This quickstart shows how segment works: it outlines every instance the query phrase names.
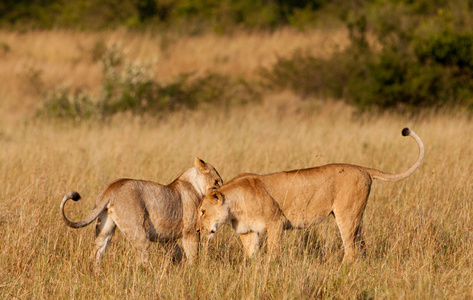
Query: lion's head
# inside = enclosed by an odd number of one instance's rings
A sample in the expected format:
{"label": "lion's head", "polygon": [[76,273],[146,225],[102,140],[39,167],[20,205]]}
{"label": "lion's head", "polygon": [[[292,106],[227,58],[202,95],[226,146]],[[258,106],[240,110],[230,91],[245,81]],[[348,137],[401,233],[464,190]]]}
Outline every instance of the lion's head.
{"label": "lion's head", "polygon": [[223,181],[220,176],[216,169],[210,164],[205,162],[197,157],[196,156],[195,161],[196,177],[194,178],[197,185],[202,193],[203,195],[208,190],[213,188],[217,188],[223,185]]}
{"label": "lion's head", "polygon": [[198,214],[197,231],[205,235],[210,239],[212,238],[214,234],[218,229],[222,225],[229,221],[230,215],[229,211],[224,202],[225,196],[216,189],[210,189],[204,197],[198,209]]}

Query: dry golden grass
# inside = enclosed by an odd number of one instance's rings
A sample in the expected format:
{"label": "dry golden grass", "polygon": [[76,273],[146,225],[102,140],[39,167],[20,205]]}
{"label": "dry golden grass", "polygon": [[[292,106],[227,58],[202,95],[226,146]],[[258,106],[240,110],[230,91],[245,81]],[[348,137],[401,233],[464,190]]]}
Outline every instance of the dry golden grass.
{"label": "dry golden grass", "polygon": [[[472,123],[466,112],[427,114],[414,118],[398,115],[357,116],[344,104],[316,101],[303,101],[291,94],[267,95],[264,102],[223,111],[213,107],[175,113],[159,120],[121,115],[105,124],[91,121],[78,124],[30,119],[40,98],[23,86],[28,63],[41,71],[44,84],[53,86],[55,80],[68,78],[93,87],[100,74],[94,65],[81,58],[75,68],[71,61],[81,55],[76,46],[82,43],[92,46],[99,34],[49,32],[22,35],[2,32],[0,40],[7,41],[12,50],[1,58],[0,75],[5,84],[0,87],[0,147],[0,299],[56,298],[79,299],[102,298],[250,298],[302,299],[325,298],[362,298],[471,299],[473,292],[473,186],[470,173],[473,168]],[[190,267],[171,264],[162,246],[152,246],[151,270],[142,270],[135,264],[133,248],[118,230],[104,258],[102,273],[96,276],[89,272],[88,258],[93,246],[93,226],[78,230],[67,228],[58,217],[59,202],[68,190],[78,190],[85,200],[67,206],[67,214],[74,219],[82,217],[93,207],[95,198],[110,181],[120,177],[143,178],[167,184],[192,164],[195,155],[213,163],[226,182],[241,171],[263,173],[308,167],[333,162],[355,163],[394,172],[405,170],[416,159],[417,149],[414,141],[400,136],[401,129],[407,125],[423,139],[426,149],[425,161],[416,173],[404,181],[396,183],[374,182],[364,219],[364,232],[367,244],[367,258],[344,268],[339,265],[342,254],[341,241],[334,220],[330,218],[312,230],[288,231],[284,234],[282,254],[278,260],[266,265],[263,253],[247,264],[243,263],[241,247],[237,237],[228,226],[218,233],[196,265]],[[271,44],[287,44],[292,35],[283,32],[270,35],[248,36],[269,49]],[[257,63],[249,49],[240,44],[242,50],[231,52],[228,60],[236,65],[244,65],[245,59],[232,57],[244,51],[253,69],[235,70],[236,75],[255,70]],[[228,38],[207,37],[176,40],[173,45],[191,43],[197,45]],[[131,35],[129,43],[136,47],[146,39],[152,44],[151,38]],[[199,61],[209,68],[219,68],[219,63],[209,66],[216,51]],[[170,59],[187,60],[185,48],[178,55],[169,50]],[[111,40],[125,34],[113,32],[103,36]],[[145,50],[129,50],[146,59]],[[68,46],[64,51],[48,44]],[[51,48],[40,55],[42,46]],[[219,45],[222,52],[231,47]],[[236,40],[246,40],[242,34]]]}

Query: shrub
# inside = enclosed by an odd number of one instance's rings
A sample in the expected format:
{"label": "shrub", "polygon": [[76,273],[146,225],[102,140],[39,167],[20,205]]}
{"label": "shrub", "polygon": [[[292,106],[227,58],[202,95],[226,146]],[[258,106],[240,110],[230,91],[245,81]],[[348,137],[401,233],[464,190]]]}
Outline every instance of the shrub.
{"label": "shrub", "polygon": [[[296,52],[291,58],[280,58],[274,66],[261,72],[264,82],[271,88],[290,88],[302,95],[312,94],[344,99],[361,110],[376,108],[389,109],[413,110],[424,107],[432,107],[455,106],[472,107],[473,101],[473,31],[463,23],[451,18],[445,10],[431,16],[415,14],[419,10],[431,11],[431,8],[386,2],[377,6],[376,15],[366,16],[362,13],[348,15],[346,19],[350,34],[351,45],[327,59],[316,58],[309,53]],[[376,39],[375,46],[368,43],[367,32],[375,35]]]}
{"label": "shrub", "polygon": [[450,29],[445,29],[437,34],[432,35],[425,39],[421,39],[416,43],[415,48],[416,54],[422,63],[427,63],[434,62],[444,66],[457,66],[462,72],[471,73],[473,70],[473,32],[457,32]]}
{"label": "shrub", "polygon": [[340,98],[344,96],[346,89],[341,83],[346,83],[348,74],[348,64],[343,64],[344,59],[342,55],[335,55],[330,59],[326,60],[314,57],[307,51],[300,50],[295,52],[289,57],[280,57],[272,67],[261,69],[260,73],[263,85],[267,88],[275,90],[288,89],[292,90],[304,97],[311,95],[315,95],[334,98]]}
{"label": "shrub", "polygon": [[124,60],[122,46],[116,43],[105,51],[100,61],[102,67],[103,79],[99,95],[95,96],[85,90],[75,90],[67,86],[61,86],[51,93],[47,94],[43,100],[44,104],[38,114],[46,116],[77,119],[94,117],[103,119],[120,112],[130,112],[136,114],[150,114],[159,115],[166,112],[182,108],[194,108],[203,103],[210,103],[214,105],[222,105],[237,103],[244,103],[257,100],[261,97],[258,89],[244,80],[232,78],[218,74],[210,74],[200,77],[196,77],[191,74],[184,74],[177,77],[173,82],[163,83],[156,81],[154,72],[156,61],[147,62],[131,61]]}
{"label": "shrub", "polygon": [[46,95],[46,100],[39,113],[42,115],[51,116],[62,118],[69,118],[74,119],[91,117],[95,112],[95,106],[89,95],[82,90],[75,90],[71,93],[71,88],[67,85],[63,85],[52,92]]}
{"label": "shrub", "polygon": [[310,21],[315,13],[327,0],[304,0],[300,1],[288,0],[170,0],[165,1],[147,0],[126,0],[122,1],[104,0],[78,0],[74,1],[54,0],[33,1],[25,0],[2,0],[0,4],[0,26],[11,26],[19,28],[36,28],[47,29],[60,27],[64,28],[85,29],[97,29],[112,28],[122,26],[139,29],[149,25],[180,27],[186,32],[195,32],[212,28],[219,32],[231,31],[235,27],[241,27],[249,29],[271,29],[283,25],[296,22],[295,18],[302,16]]}

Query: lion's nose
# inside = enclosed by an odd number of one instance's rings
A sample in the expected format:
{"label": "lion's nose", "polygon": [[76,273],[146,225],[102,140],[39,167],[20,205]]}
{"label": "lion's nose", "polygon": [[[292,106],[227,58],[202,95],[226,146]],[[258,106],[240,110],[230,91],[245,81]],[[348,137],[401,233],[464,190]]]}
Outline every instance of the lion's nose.
{"label": "lion's nose", "polygon": [[200,233],[201,230],[199,229],[197,229],[197,233]]}

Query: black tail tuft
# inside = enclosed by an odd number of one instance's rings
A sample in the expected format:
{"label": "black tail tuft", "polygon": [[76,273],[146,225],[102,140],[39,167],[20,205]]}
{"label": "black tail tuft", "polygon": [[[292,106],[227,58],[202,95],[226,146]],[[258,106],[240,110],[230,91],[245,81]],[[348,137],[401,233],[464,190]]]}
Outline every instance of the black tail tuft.
{"label": "black tail tuft", "polygon": [[72,192],[68,192],[66,195],[68,199],[73,199],[71,200],[77,201],[81,199],[81,197],[79,193],[75,191],[70,191]]}
{"label": "black tail tuft", "polygon": [[404,136],[406,136],[410,135],[411,131],[410,129],[406,127],[406,129],[405,127],[402,131],[402,135]]}

